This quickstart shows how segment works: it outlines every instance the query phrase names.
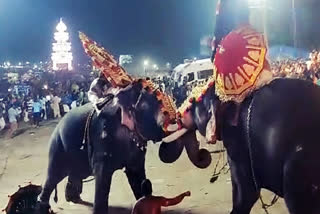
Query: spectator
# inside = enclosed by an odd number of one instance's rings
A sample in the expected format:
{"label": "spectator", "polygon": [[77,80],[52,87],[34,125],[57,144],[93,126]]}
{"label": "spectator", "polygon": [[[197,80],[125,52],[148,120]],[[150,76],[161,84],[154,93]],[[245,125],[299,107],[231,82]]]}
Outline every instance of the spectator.
{"label": "spectator", "polygon": [[174,198],[170,199],[163,197],[157,196],[153,196],[152,193],[152,186],[151,181],[147,179],[142,182],[141,188],[143,196],[143,197],[136,202],[132,211],[132,214],[161,214],[161,207],[167,207],[176,205],[180,203],[186,196],[190,196],[192,194],[188,191]]}
{"label": "spectator", "polygon": [[51,106],[53,110],[54,114],[54,118],[59,118],[61,117],[59,103],[60,105],[61,99],[61,98],[56,95],[52,98],[52,102]]}
{"label": "spectator", "polygon": [[43,120],[47,120],[46,104],[47,101],[46,98],[47,97],[42,97],[42,99],[40,99],[41,107],[41,117]]}
{"label": "spectator", "polygon": [[27,104],[28,110],[29,118],[32,118],[32,110],[33,102],[34,102],[32,98],[29,98],[28,102],[27,100]]}
{"label": "spectator", "polygon": [[4,118],[5,110],[4,104],[1,102],[0,103],[0,131],[4,129],[5,127],[5,122]]}
{"label": "spectator", "polygon": [[32,107],[33,115],[33,119],[35,127],[39,127],[39,125],[41,118],[41,112],[42,104],[41,104],[39,99],[37,97],[34,102]]}
{"label": "spectator", "polygon": [[77,101],[79,106],[85,105],[84,104],[84,98],[85,94],[84,93],[83,88],[81,88],[78,96],[78,100]]}
{"label": "spectator", "polygon": [[72,101],[71,105],[71,109],[73,109],[77,107],[77,101],[75,100],[73,101]]}
{"label": "spectator", "polygon": [[28,111],[28,102],[26,98],[25,97],[22,103],[22,113],[24,120],[24,122],[27,122],[25,123],[29,122]]}
{"label": "spectator", "polygon": [[15,107],[13,104],[10,104],[10,107],[8,111],[8,116],[10,125],[10,129],[9,129],[7,134],[7,138],[13,138],[13,136],[14,132],[18,129],[18,125],[17,118],[18,117],[20,113]]}

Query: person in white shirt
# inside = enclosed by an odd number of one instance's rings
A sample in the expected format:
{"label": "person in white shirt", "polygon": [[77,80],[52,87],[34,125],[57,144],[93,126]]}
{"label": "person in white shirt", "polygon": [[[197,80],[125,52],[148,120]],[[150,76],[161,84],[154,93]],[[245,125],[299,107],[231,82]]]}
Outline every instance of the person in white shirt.
{"label": "person in white shirt", "polygon": [[47,100],[46,97],[42,97],[42,99],[40,99],[40,101],[42,108],[41,107],[42,118],[45,120],[47,120],[46,104]]}
{"label": "person in white shirt", "polygon": [[17,118],[18,117],[20,113],[14,106],[14,105],[11,104],[11,106],[8,111],[8,116],[10,125],[10,129],[9,129],[7,134],[7,138],[13,138],[13,136],[14,132],[18,129],[18,125]]}
{"label": "person in white shirt", "polygon": [[93,81],[88,92],[88,98],[89,100],[93,105],[98,113],[101,111],[101,107],[103,107],[103,103],[107,94],[113,94],[117,92],[118,88],[116,87],[112,87],[111,83],[101,74],[100,75],[100,76],[94,80]]}
{"label": "person in white shirt", "polygon": [[6,124],[4,118],[5,108],[4,104],[0,101],[0,131],[4,129]]}
{"label": "person in white shirt", "polygon": [[61,98],[56,95],[56,96],[53,97],[52,100],[51,106],[53,110],[54,114],[54,118],[59,118],[61,117],[59,103],[61,102]]}

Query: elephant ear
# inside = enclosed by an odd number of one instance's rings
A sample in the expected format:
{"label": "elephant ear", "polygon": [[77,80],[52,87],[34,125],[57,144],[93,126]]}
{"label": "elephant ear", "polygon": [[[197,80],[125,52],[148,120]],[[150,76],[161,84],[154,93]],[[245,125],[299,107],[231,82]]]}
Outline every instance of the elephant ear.
{"label": "elephant ear", "polygon": [[118,101],[119,104],[125,108],[131,108],[137,101],[141,92],[142,92],[142,83],[139,81],[137,81],[132,84],[121,90],[119,92],[117,95]]}

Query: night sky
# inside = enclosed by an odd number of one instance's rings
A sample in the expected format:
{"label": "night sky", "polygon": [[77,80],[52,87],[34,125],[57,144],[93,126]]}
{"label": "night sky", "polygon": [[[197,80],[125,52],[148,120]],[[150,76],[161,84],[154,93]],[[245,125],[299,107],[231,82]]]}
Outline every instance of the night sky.
{"label": "night sky", "polygon": [[[27,60],[34,61],[49,59],[51,52],[51,45],[56,25],[61,17],[67,25],[70,33],[73,47],[74,58],[80,62],[85,56],[76,32],[82,31],[116,55],[123,54],[131,54],[142,57],[146,56],[161,62],[169,61],[175,63],[180,62],[184,59],[199,55],[199,45],[201,36],[212,35],[214,28],[214,21],[216,0],[0,0],[0,61],[9,60],[14,62]],[[298,7],[298,16],[299,45],[308,48],[319,46],[320,36],[320,28],[318,27],[320,19],[320,0],[296,0]],[[271,31],[281,33],[274,36],[275,43],[279,42],[288,44],[292,41],[290,37],[290,4],[291,0],[273,0],[275,4],[275,10],[278,15],[269,15],[276,20],[276,25],[271,25]],[[279,1],[283,3],[278,5]]]}
{"label": "night sky", "polygon": [[81,58],[83,54],[77,32],[82,31],[116,55],[121,54],[131,54],[145,56],[150,56],[161,61],[182,61],[183,57],[199,56],[200,37],[212,34],[215,10],[215,0],[0,0],[0,60],[42,60],[50,57],[52,40],[56,25],[61,16],[67,25],[71,36],[75,58]]}

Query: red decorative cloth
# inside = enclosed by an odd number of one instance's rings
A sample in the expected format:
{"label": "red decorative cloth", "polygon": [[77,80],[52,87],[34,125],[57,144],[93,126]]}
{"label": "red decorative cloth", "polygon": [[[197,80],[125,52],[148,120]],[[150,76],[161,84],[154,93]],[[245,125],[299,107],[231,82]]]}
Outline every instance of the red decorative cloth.
{"label": "red decorative cloth", "polygon": [[219,97],[221,101],[225,102],[229,101],[242,102],[249,93],[258,88],[256,83],[261,73],[267,64],[266,61],[266,55],[267,49],[263,35],[256,31],[248,25],[242,27],[229,33],[221,42],[216,52],[214,63],[214,76],[216,88],[216,93]]}

